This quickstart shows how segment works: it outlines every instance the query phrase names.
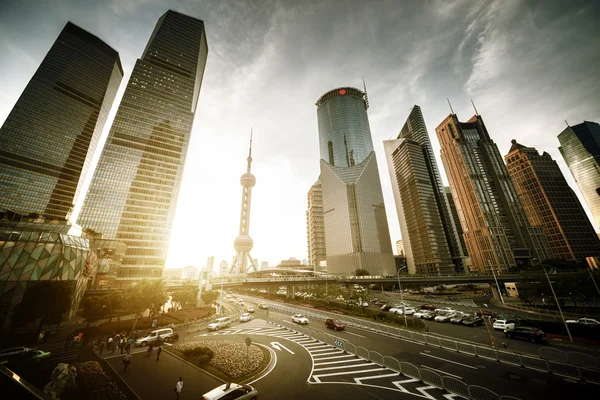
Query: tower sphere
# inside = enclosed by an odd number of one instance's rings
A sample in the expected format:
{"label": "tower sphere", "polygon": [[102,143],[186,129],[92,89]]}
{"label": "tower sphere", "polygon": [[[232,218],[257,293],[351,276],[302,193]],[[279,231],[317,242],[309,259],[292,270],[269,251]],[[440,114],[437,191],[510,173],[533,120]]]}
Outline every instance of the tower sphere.
{"label": "tower sphere", "polygon": [[234,243],[234,247],[237,252],[249,252],[253,247],[253,240],[250,236],[246,235],[240,235],[235,239]]}
{"label": "tower sphere", "polygon": [[240,181],[241,185],[245,187],[254,187],[256,183],[256,179],[254,175],[250,173],[246,173],[241,176]]}

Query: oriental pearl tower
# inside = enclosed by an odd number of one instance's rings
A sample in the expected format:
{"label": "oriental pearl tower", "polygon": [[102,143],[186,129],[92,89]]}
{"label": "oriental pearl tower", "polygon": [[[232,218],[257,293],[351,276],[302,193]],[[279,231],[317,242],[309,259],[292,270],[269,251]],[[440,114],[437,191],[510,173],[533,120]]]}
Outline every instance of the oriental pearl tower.
{"label": "oriental pearl tower", "polygon": [[243,187],[240,220],[239,235],[234,241],[234,247],[236,251],[236,255],[235,260],[230,270],[230,274],[243,274],[252,270],[256,271],[256,267],[253,263],[250,253],[253,247],[253,241],[249,234],[251,196],[252,188],[255,186],[256,180],[255,176],[251,173],[251,168],[252,158],[251,154],[252,148],[252,129],[251,131],[249,153],[247,160],[247,171],[240,177],[240,183]]}

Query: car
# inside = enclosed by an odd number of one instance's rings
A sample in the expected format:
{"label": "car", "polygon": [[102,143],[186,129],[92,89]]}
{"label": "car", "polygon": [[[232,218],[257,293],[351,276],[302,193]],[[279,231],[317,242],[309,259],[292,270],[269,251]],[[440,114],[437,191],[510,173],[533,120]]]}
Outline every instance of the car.
{"label": "car", "polygon": [[308,324],[309,322],[308,318],[307,318],[301,314],[296,314],[292,316],[292,322],[300,324]]}
{"label": "car", "polygon": [[165,328],[152,331],[147,335],[139,338],[135,341],[135,346],[141,347],[159,342],[165,341],[171,338],[174,334],[173,328]]}
{"label": "car", "polygon": [[212,331],[216,331],[222,328],[225,328],[230,326],[231,322],[232,322],[230,317],[222,317],[216,319],[207,326],[208,329]]}
{"label": "car", "polygon": [[420,306],[421,310],[428,310],[432,311],[436,310],[437,307],[435,305],[429,304],[424,304]]}
{"label": "car", "polygon": [[413,314],[417,311],[412,307],[405,307],[404,310],[404,314],[409,315],[415,315]]}
{"label": "car", "polygon": [[424,315],[422,318],[426,320],[434,320],[434,318],[438,315],[434,312],[429,312],[429,313]]}
{"label": "car", "polygon": [[244,313],[240,316],[239,321],[242,322],[247,322],[252,320],[252,315],[248,313]]}
{"label": "car", "polygon": [[461,324],[463,320],[467,318],[469,315],[462,313],[457,313],[454,317],[450,319],[450,322],[453,324]]}
{"label": "car", "polygon": [[441,323],[449,322],[451,318],[452,318],[456,315],[453,313],[442,313],[437,315],[436,315],[434,319],[435,322],[443,322]]}
{"label": "car", "polygon": [[253,313],[255,312],[255,308],[252,306],[248,306],[247,308],[247,312],[249,313]]}
{"label": "car", "polygon": [[482,318],[478,316],[469,316],[462,320],[462,324],[466,326],[469,326],[473,327],[483,325],[484,322]]}
{"label": "car", "polygon": [[325,319],[325,324],[326,328],[337,330],[344,330],[345,328],[345,324],[341,321],[337,319],[329,318]]}
{"label": "car", "polygon": [[586,318],[580,318],[576,320],[567,320],[566,323],[573,324],[593,325],[600,325],[600,321],[599,323],[596,319]]}
{"label": "car", "polygon": [[258,397],[258,391],[250,385],[242,385],[230,382],[228,382],[204,394],[202,398],[204,400],[217,400],[221,399],[234,400],[256,400]]}
{"label": "car", "polygon": [[444,307],[436,309],[437,312],[452,313],[456,313],[457,311],[449,307]]}
{"label": "car", "polygon": [[392,307],[392,306],[385,304],[380,307],[380,309],[383,311],[389,311]]}
{"label": "car", "polygon": [[511,330],[515,328],[516,322],[515,320],[503,319],[497,319],[493,324],[493,328],[497,330],[502,330],[503,332],[506,328],[507,329]]}
{"label": "car", "polygon": [[264,303],[260,303],[259,306],[260,309],[264,309],[264,310],[268,309],[268,305]]}
{"label": "car", "polygon": [[428,310],[422,310],[415,312],[413,315],[413,317],[423,319],[425,319],[426,316],[430,314],[433,314],[432,311]]}
{"label": "car", "polygon": [[527,340],[533,343],[547,343],[548,339],[545,333],[539,329],[534,327],[516,327],[512,329],[505,329],[505,335],[510,338],[522,339]]}

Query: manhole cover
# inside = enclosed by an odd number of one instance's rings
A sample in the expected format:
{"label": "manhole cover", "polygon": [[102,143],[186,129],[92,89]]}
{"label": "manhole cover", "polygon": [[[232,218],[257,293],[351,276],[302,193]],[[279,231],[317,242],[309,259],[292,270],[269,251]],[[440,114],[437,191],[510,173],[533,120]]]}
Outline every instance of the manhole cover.
{"label": "manhole cover", "polygon": [[475,366],[479,369],[484,369],[487,367],[484,365],[477,365]]}
{"label": "manhole cover", "polygon": [[509,378],[510,378],[514,380],[520,380],[521,378],[520,376],[512,374],[509,374]]}

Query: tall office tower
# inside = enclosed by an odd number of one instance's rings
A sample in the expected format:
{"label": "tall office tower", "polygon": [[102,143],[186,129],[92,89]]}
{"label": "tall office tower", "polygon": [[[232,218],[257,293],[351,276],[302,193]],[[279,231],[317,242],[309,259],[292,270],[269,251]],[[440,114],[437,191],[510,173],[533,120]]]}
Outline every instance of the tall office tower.
{"label": "tall office tower", "polygon": [[547,240],[538,227],[532,227],[527,218],[497,147],[490,137],[481,116],[477,114],[465,123],[458,121],[456,114],[450,114],[436,129],[441,148],[441,157],[449,180],[450,186],[461,224],[472,268],[477,271],[493,270],[502,271],[521,265],[530,265],[533,259],[544,260],[552,256]]}
{"label": "tall office tower", "polygon": [[129,246],[117,277],[118,281],[148,278],[160,278],[165,264],[173,220],[193,122],[202,81],[208,51],[203,21],[169,10],[159,20],[141,57],[137,60],[110,131],[78,220],[79,224],[125,242]]}
{"label": "tall office tower", "polygon": [[577,197],[566,181],[556,162],[545,152],[540,155],[536,149],[522,145],[512,139],[512,145],[505,159],[508,171],[530,222],[532,226],[540,227],[546,236],[552,250],[553,258],[584,261],[586,257],[600,257],[600,241],[583,208]]}
{"label": "tall office tower", "polygon": [[325,233],[323,207],[322,185],[321,185],[320,177],[311,187],[307,195],[308,207],[306,213],[307,233],[308,255],[308,263],[318,270],[321,262],[326,260],[326,254]]}
{"label": "tall office tower", "polygon": [[397,239],[396,244],[397,255],[401,255],[404,256],[404,247],[403,240],[398,240]]}
{"label": "tall office tower", "polygon": [[444,186],[444,193],[450,210],[450,214],[456,228],[461,247],[463,250],[463,254],[466,256],[464,260],[465,271],[468,271],[468,265],[470,265],[468,254],[466,247],[462,228],[460,224],[460,221],[456,205],[452,196],[452,192],[449,186]]}
{"label": "tall office tower", "polygon": [[118,53],[97,37],[73,24],[68,22],[31,79],[0,130],[0,208],[26,215],[37,214],[48,220],[63,220],[68,219],[79,194],[79,183],[84,180],[108,114],[123,76],[123,72]]}
{"label": "tall office tower", "polygon": [[598,226],[600,226],[600,125],[594,122],[584,121],[583,123],[573,126],[569,126],[558,135],[558,139],[560,143],[559,149],[587,203]]}
{"label": "tall office tower", "polygon": [[384,275],[396,273],[379,174],[371,136],[367,113],[368,104],[367,93],[355,88],[345,87],[328,91],[316,101],[320,148],[320,164],[326,243],[327,272],[331,274],[353,274],[356,269],[366,269],[374,275]]}
{"label": "tall office tower", "polygon": [[252,148],[252,133],[251,131],[249,153],[247,160],[247,171],[240,177],[240,183],[243,187],[242,194],[242,199],[240,217],[239,234],[234,241],[234,248],[237,252],[231,267],[230,273],[237,274],[244,274],[252,270],[257,271],[258,266],[252,258],[250,252],[253,247],[253,241],[249,234],[252,189],[256,183],[256,178],[251,172],[251,168],[252,158],[251,154]]}
{"label": "tall office tower", "polygon": [[455,272],[464,272],[464,254],[454,221],[452,217],[434,156],[422,113],[419,106],[415,105],[412,110],[397,139],[384,141],[384,146],[397,209],[409,273],[430,274],[447,274]]}
{"label": "tall office tower", "polygon": [[222,260],[219,266],[219,275],[222,276],[226,275],[228,272],[229,268],[228,264],[226,260]]}

